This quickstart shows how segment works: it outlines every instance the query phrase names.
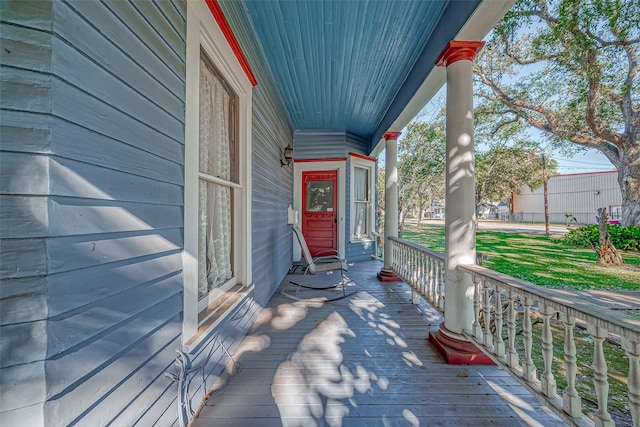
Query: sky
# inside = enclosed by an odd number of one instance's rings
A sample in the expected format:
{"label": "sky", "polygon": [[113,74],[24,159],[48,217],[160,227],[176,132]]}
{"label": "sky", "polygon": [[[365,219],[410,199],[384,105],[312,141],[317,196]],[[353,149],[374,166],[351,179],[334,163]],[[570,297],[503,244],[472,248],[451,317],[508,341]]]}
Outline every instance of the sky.
{"label": "sky", "polygon": [[[603,154],[599,150],[591,149],[571,156],[561,153],[557,150],[552,150],[551,157],[558,162],[558,174],[572,174],[593,172],[610,171],[616,169]],[[436,94],[417,116],[418,119],[422,117],[427,118],[433,115],[446,101],[446,85],[444,85]],[[542,138],[539,131],[530,127],[530,132],[533,138]]]}
{"label": "sky", "polygon": [[588,152],[576,154],[572,158],[568,158],[559,153],[553,153],[553,158],[559,163],[558,172],[562,174],[571,174],[589,172],[608,171],[616,169],[603,154],[597,150],[589,150]]}

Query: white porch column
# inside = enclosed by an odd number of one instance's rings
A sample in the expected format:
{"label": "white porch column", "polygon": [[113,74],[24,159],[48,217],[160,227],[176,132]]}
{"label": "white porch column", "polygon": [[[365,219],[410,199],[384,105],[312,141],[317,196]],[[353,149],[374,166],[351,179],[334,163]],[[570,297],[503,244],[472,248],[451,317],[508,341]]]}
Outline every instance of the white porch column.
{"label": "white porch column", "polygon": [[385,205],[384,240],[384,266],[378,275],[379,280],[384,281],[402,281],[392,270],[392,250],[390,241],[387,239],[390,237],[398,237],[398,183],[397,160],[397,142],[400,132],[386,132],[383,136],[385,139]]}
{"label": "white porch column", "polygon": [[464,330],[471,330],[473,318],[473,282],[469,276],[456,272],[456,266],[476,263],[475,220],[474,151],[473,129],[472,61],[485,42],[465,41],[451,41],[436,60],[436,66],[447,66],[446,148],[445,251],[445,300],[444,304],[445,320],[440,329],[431,340],[450,363],[481,363],[482,353],[468,342],[462,334]]}

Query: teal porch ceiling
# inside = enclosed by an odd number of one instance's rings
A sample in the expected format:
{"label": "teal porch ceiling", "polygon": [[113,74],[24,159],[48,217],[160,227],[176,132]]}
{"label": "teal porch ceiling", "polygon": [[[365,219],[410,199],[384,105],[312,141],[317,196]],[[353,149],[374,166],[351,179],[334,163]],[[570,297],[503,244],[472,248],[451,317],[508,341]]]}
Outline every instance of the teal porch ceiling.
{"label": "teal porch ceiling", "polygon": [[306,1],[245,0],[246,7],[264,51],[295,130],[321,130],[346,131],[373,140],[380,137],[410,99],[431,70],[435,59],[448,42],[455,36],[477,6],[479,1],[406,0]]}

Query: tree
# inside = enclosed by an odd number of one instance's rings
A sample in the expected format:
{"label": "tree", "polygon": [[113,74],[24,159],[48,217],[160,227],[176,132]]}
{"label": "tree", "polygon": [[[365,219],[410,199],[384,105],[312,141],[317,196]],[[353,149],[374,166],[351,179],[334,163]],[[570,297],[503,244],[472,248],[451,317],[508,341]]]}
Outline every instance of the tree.
{"label": "tree", "polygon": [[[485,201],[509,201],[511,193],[518,193],[524,184],[528,186],[533,190],[540,187],[543,182],[542,163],[540,155],[535,144],[524,142],[518,142],[510,146],[501,144],[484,151],[477,152],[475,158],[476,186],[476,206]],[[547,160],[547,174],[552,175],[556,173],[557,163],[553,160]]]}
{"label": "tree", "polygon": [[640,15],[640,1],[634,0],[519,0],[496,29],[476,62],[475,73],[480,84],[475,86],[480,101],[475,114],[492,116],[495,120],[494,133],[515,124],[525,124],[539,130],[553,143],[567,151],[593,148],[602,152],[618,170],[618,181],[622,195],[622,221],[624,225],[640,226],[640,104],[638,58],[640,39],[640,27],[637,20]]}
{"label": "tree", "polygon": [[404,213],[412,207],[417,209],[419,222],[425,208],[433,201],[444,198],[446,136],[443,124],[436,120],[428,123],[423,121],[415,121],[410,123],[398,144],[399,201],[400,205],[401,218],[404,218]]}

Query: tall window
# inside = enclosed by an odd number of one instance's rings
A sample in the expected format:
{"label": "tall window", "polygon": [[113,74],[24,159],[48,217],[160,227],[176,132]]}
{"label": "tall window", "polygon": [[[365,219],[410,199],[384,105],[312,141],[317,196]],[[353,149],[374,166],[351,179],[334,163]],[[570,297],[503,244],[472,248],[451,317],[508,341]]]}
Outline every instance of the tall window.
{"label": "tall window", "polygon": [[232,253],[233,241],[233,192],[238,185],[237,160],[237,98],[213,66],[205,54],[201,51],[200,68],[199,186],[198,208],[199,212],[198,237],[198,291],[199,305],[201,309],[209,304],[207,296],[216,297],[210,292],[234,284],[234,278]]}
{"label": "tall window", "polygon": [[184,282],[183,315],[183,344],[188,352],[208,337],[249,293],[252,288],[251,259],[251,125],[252,85],[205,0],[190,0],[187,4],[187,22],[185,68],[184,226],[183,277]]}
{"label": "tall window", "polygon": [[353,206],[354,212],[354,230],[353,234],[356,239],[361,239],[369,236],[370,225],[369,222],[368,214],[370,203],[369,178],[369,169],[358,167],[354,167],[354,173],[353,177],[354,181]]}
{"label": "tall window", "polygon": [[372,188],[373,162],[352,156],[351,163],[351,240],[368,240],[373,238],[373,205],[372,201],[373,195]]}

